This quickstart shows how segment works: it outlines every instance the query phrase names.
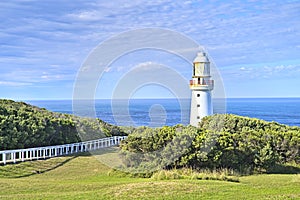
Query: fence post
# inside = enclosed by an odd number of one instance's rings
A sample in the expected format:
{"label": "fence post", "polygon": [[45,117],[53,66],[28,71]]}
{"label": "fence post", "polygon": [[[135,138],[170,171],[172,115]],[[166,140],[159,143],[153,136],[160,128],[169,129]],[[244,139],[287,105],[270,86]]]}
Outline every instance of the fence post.
{"label": "fence post", "polygon": [[12,155],[13,159],[13,162],[16,163],[16,152],[13,152],[13,157]]}
{"label": "fence post", "polygon": [[22,155],[19,156],[21,157],[21,161],[24,162],[24,151],[22,151],[18,153]]}
{"label": "fence post", "polygon": [[3,153],[3,159],[2,157],[4,165],[6,164],[6,153]]}
{"label": "fence post", "polygon": [[46,149],[43,149],[43,157],[45,160],[46,156]]}

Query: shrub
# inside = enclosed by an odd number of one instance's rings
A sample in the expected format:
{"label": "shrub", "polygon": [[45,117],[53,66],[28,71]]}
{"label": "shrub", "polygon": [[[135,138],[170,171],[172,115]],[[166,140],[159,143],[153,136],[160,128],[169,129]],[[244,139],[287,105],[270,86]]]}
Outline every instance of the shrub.
{"label": "shrub", "polygon": [[156,167],[154,170],[186,167],[198,170],[205,168],[212,169],[210,170],[226,168],[232,169],[244,174],[252,173],[256,171],[267,171],[276,165],[291,162],[300,163],[300,127],[291,127],[273,122],[267,122],[262,120],[226,114],[219,114],[203,118],[199,128],[178,125],[173,127],[165,127],[153,129],[144,127],[136,130],[121,144],[122,152],[126,159],[127,167],[137,168],[141,166]]}
{"label": "shrub", "polygon": [[[119,127],[108,124],[99,119],[93,119],[77,117],[72,115],[51,112],[22,102],[15,102],[11,100],[0,100],[0,150],[27,148],[43,146],[57,145],[69,143],[74,143],[83,140],[100,139],[98,138],[116,135],[126,135]],[[78,135],[78,131],[80,131],[80,136]]]}

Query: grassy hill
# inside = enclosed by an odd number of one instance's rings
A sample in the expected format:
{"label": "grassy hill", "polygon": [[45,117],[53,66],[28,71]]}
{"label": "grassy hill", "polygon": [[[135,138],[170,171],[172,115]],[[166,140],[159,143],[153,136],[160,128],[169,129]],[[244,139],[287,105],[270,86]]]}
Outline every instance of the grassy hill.
{"label": "grassy hill", "polygon": [[122,177],[115,175],[110,175],[110,168],[100,163],[96,156],[81,155],[79,156],[73,156],[63,157],[4,166],[0,166],[0,199],[189,199],[288,199],[300,199],[300,175],[287,175],[283,174],[273,175],[256,175],[240,177],[238,183],[221,181],[203,180],[190,180],[186,179],[157,181],[150,178],[138,178]]}
{"label": "grassy hill", "polygon": [[[113,170],[102,163],[112,166],[119,166],[118,160],[120,156],[115,148],[101,150],[92,156],[87,154],[54,158],[45,160],[26,162],[13,165],[0,166],[0,199],[300,199],[299,155],[300,128],[287,126],[271,122],[231,115],[215,115],[204,119],[199,128],[179,125],[172,127],[165,127],[153,129],[148,127],[129,128],[129,130],[108,124],[98,119],[89,119],[52,112],[23,103],[6,100],[0,100],[0,149],[10,149],[59,144],[67,143],[114,135],[125,134],[123,130],[131,133],[126,141],[121,144],[121,151],[127,153],[127,168],[136,161],[133,152],[150,152],[159,149],[167,149],[162,155],[166,158],[181,153],[177,160],[165,168],[163,161],[156,159],[152,164],[156,166],[162,165],[163,169],[189,167],[198,170],[203,168],[216,169],[224,168],[237,169],[264,169],[269,173],[273,166],[283,167],[276,170],[282,173],[294,173],[296,174],[264,174],[238,177],[239,182],[235,182],[211,180],[199,180],[190,176],[168,180],[157,178],[163,170],[153,174],[151,178],[134,178],[130,175]],[[182,153],[182,149],[186,144],[191,144],[187,151]],[[205,147],[209,147],[211,151],[205,151]],[[77,136],[79,130],[81,137]]]}
{"label": "grassy hill", "polygon": [[88,140],[97,139],[114,135],[123,135],[125,134],[119,127],[108,124],[99,119],[95,119],[83,118],[71,115],[53,112],[27,104],[23,102],[17,102],[10,100],[0,100],[0,150],[17,149],[64,144],[78,142],[84,140]]}

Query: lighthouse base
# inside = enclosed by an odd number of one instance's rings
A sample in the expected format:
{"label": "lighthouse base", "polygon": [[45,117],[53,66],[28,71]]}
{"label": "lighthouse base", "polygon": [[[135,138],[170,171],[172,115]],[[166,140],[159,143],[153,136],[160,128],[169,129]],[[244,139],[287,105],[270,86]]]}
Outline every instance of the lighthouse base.
{"label": "lighthouse base", "polygon": [[191,106],[190,113],[190,124],[197,127],[198,125],[199,127],[199,123],[203,117],[208,116],[213,114],[213,109],[211,95],[211,91],[206,91],[192,90]]}

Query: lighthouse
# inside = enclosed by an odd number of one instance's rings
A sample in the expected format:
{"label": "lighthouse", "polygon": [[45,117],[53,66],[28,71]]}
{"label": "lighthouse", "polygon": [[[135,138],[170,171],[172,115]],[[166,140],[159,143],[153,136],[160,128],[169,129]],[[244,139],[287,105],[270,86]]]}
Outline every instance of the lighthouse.
{"label": "lighthouse", "polygon": [[213,108],[211,91],[213,90],[214,86],[214,82],[211,78],[210,73],[210,63],[208,58],[204,52],[199,52],[193,62],[193,69],[192,80],[190,80],[190,88],[192,92],[191,102],[190,117],[190,124],[194,126],[198,126],[199,123],[203,117],[208,116],[213,114]]}

